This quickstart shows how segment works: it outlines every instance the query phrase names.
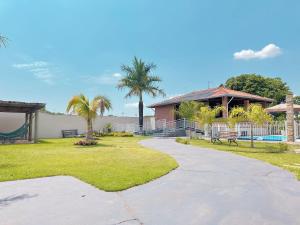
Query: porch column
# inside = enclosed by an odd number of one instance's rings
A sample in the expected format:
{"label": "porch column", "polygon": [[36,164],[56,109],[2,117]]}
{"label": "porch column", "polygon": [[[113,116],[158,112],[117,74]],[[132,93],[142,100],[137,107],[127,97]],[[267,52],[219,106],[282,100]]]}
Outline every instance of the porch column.
{"label": "porch column", "polygon": [[293,93],[290,92],[286,97],[287,113],[286,111],[287,125],[287,141],[289,142],[293,142],[295,141],[294,128],[294,116],[293,99]]}
{"label": "porch column", "polygon": [[223,118],[228,118],[228,97],[227,96],[223,96],[222,99],[222,105],[224,108],[223,113],[222,111]]}
{"label": "porch column", "polygon": [[37,111],[39,110],[35,111],[35,121],[34,126],[35,124],[34,131],[34,143],[37,143],[38,141],[38,123],[39,115],[39,111]]}
{"label": "porch column", "polygon": [[250,101],[247,99],[245,99],[244,102],[244,109],[247,110],[249,109]]}
{"label": "porch column", "polygon": [[[25,123],[28,124],[29,114],[27,113],[25,113]],[[25,138],[27,141],[28,139],[28,129],[30,128],[27,128],[27,132]]]}
{"label": "porch column", "polygon": [[262,102],[261,104],[263,108],[267,108],[267,102]]}
{"label": "porch column", "polygon": [[29,122],[28,137],[28,141],[32,141],[32,123],[33,121],[32,116],[32,112],[30,112],[29,115]]}

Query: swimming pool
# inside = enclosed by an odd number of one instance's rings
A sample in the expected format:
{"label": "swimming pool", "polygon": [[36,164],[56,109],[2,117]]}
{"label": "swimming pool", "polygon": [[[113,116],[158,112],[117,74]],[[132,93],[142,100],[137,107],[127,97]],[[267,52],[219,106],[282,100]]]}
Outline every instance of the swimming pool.
{"label": "swimming pool", "polygon": [[[254,136],[253,138],[254,140],[263,141],[286,141],[286,136],[280,135],[267,135],[263,136]],[[249,136],[241,136],[237,138],[240,140],[251,140],[251,137]]]}

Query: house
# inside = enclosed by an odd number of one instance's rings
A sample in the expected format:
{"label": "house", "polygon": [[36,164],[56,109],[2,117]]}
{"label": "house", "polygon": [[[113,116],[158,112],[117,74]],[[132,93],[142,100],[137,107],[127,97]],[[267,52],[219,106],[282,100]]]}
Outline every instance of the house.
{"label": "house", "polygon": [[150,108],[155,108],[155,120],[165,120],[166,122],[175,120],[180,119],[178,115],[174,112],[178,108],[181,102],[194,100],[205,103],[212,107],[219,105],[221,105],[225,108],[219,117],[228,118],[228,113],[232,107],[238,106],[242,106],[246,108],[252,103],[258,103],[265,107],[266,107],[275,100],[268,98],[255,95],[239,91],[232,90],[221,86],[217,88],[212,88],[204,90],[195,91],[156,103],[148,106]]}

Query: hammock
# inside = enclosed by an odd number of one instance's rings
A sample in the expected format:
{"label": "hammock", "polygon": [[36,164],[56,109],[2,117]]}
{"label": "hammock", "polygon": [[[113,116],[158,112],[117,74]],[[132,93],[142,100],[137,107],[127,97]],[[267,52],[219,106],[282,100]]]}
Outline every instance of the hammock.
{"label": "hammock", "polygon": [[25,138],[28,132],[28,124],[26,123],[24,123],[21,127],[14,131],[6,133],[1,133],[0,131],[0,140],[4,140],[9,139],[7,140],[16,139]]}

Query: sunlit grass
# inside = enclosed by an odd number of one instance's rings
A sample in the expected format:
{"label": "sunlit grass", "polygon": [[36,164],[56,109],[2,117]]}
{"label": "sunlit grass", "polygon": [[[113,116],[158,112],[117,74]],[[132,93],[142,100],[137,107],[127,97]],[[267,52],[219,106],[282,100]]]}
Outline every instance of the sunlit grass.
{"label": "sunlit grass", "polygon": [[42,140],[37,144],[28,144],[0,145],[0,181],[5,181],[32,178],[61,175],[68,175],[73,176],[100,189],[108,191],[115,191],[122,190],[145,183],[161,176],[167,173],[178,166],[175,160],[169,156],[163,153],[142,147],[137,143],[143,138],[137,137],[104,137],[98,141],[99,145],[86,147],[82,146],[74,146],[75,139],[54,139]]}

